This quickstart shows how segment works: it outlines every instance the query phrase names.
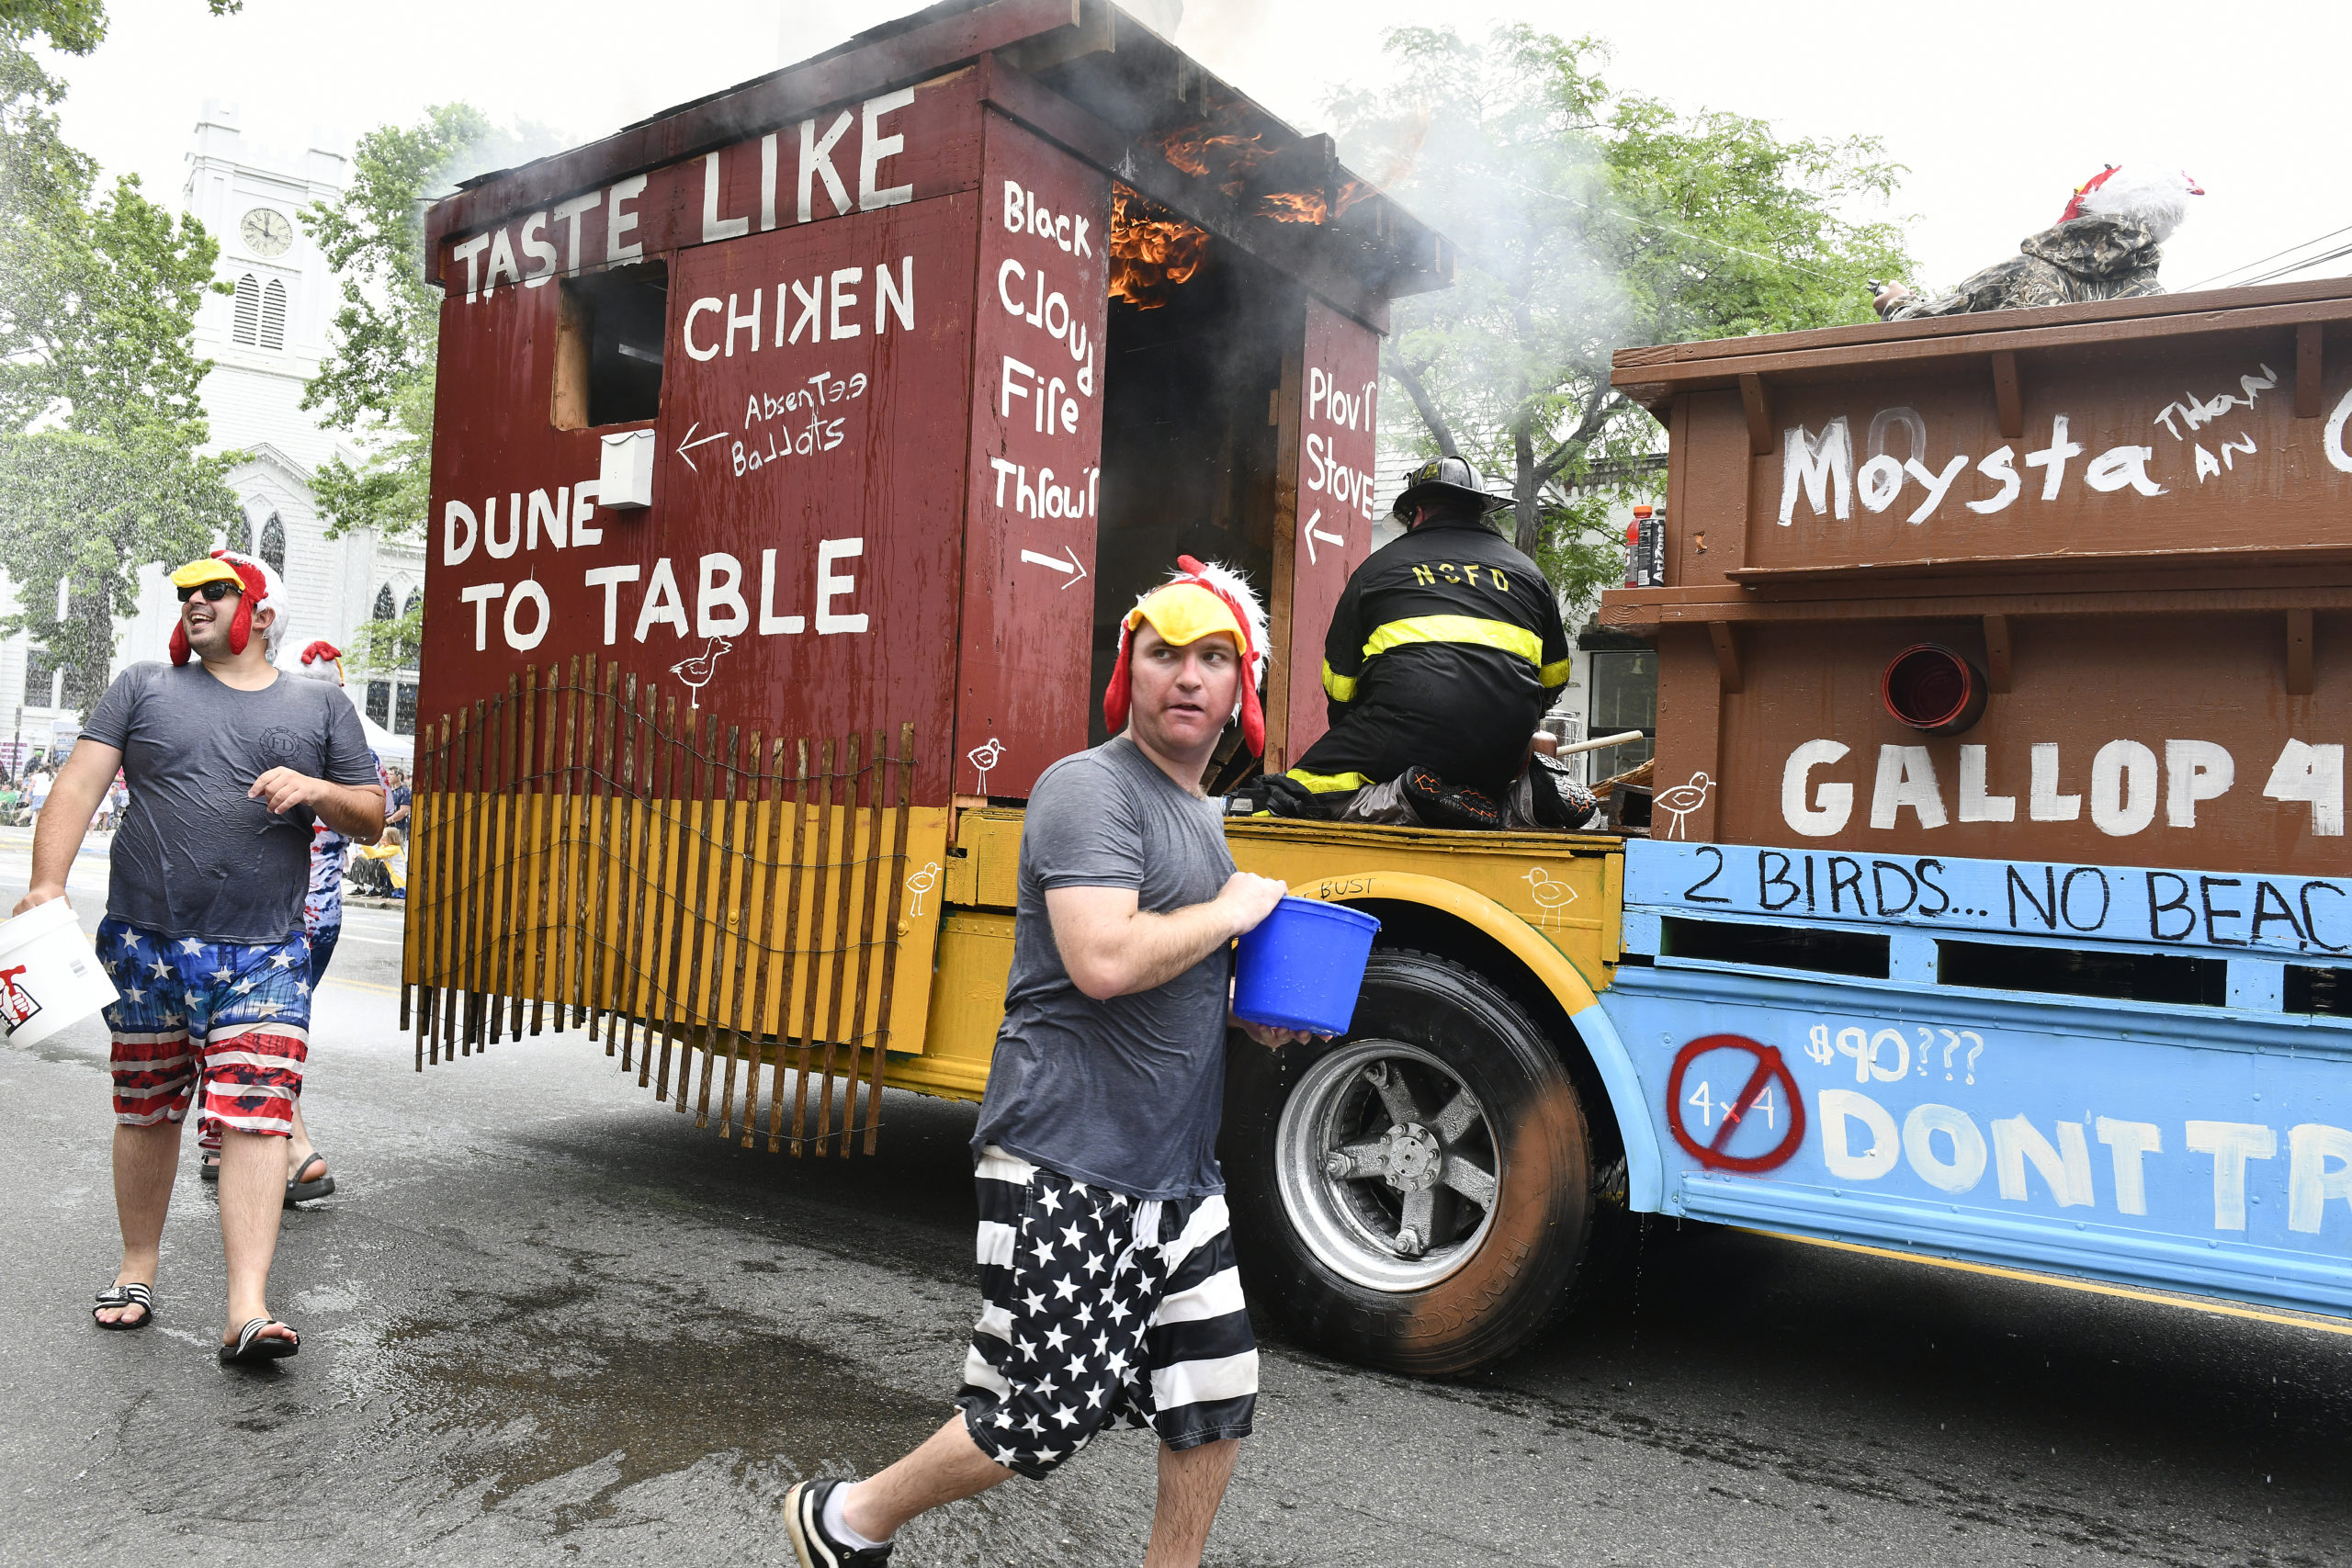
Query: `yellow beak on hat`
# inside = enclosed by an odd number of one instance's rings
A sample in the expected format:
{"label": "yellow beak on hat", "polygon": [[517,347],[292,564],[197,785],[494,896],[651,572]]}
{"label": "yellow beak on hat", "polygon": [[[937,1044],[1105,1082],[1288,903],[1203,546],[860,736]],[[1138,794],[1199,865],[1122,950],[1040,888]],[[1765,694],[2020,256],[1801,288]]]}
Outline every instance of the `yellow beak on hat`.
{"label": "yellow beak on hat", "polygon": [[170,573],[169,581],[178,589],[194,589],[211,581],[226,581],[243,591],[243,581],[229,564],[217,558],[207,558],[185,564]]}
{"label": "yellow beak on hat", "polygon": [[1162,587],[1137,604],[1125,618],[1125,627],[1131,632],[1140,624],[1148,620],[1168,644],[1182,647],[1211,634],[1224,633],[1233,637],[1237,651],[1248,649],[1248,637],[1230,606],[1215,593],[1193,582],[1177,582]]}

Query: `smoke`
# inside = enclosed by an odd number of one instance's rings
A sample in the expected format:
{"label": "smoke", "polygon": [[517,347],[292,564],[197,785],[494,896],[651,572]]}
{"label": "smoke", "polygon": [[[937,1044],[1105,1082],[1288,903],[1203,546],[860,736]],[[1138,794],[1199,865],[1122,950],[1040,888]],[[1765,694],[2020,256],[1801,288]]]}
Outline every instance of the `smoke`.
{"label": "smoke", "polygon": [[[1343,160],[1452,243],[1457,262],[1454,288],[1398,301],[1386,362],[1415,373],[1457,451],[1509,489],[1519,467],[1512,426],[1526,425],[1540,460],[1579,427],[1595,384],[1605,386],[1610,348],[1636,340],[1623,276],[1605,150],[1596,134],[1598,49],[1505,27],[1482,42],[1466,40],[1448,29],[1404,29],[1388,36],[1389,80],[1339,89],[1329,98]],[[1408,395],[1384,398],[1388,438],[1427,449],[1441,444]]]}
{"label": "smoke", "polygon": [[576,144],[576,139],[548,125],[518,119],[508,125],[490,124],[483,132],[445,160],[427,181],[426,200],[437,200],[481,175],[505,171],[562,152]]}
{"label": "smoke", "polygon": [[[1185,19],[1187,9],[1186,0],[1119,0],[1123,9],[1165,39],[1175,39]],[[1194,0],[1194,11],[1211,13],[1243,8],[1256,10],[1261,0]]]}

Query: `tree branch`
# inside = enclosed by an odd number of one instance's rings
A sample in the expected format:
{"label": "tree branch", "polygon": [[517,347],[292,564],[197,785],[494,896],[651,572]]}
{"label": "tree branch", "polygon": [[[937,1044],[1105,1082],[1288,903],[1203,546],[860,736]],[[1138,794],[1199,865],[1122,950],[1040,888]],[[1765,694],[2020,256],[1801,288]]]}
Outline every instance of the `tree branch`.
{"label": "tree branch", "polygon": [[1425,425],[1438,444],[1442,454],[1447,457],[1459,457],[1457,445],[1449,426],[1417,375],[1399,356],[1388,366],[1390,375],[1407,390]]}
{"label": "tree branch", "polygon": [[1634,406],[1604,383],[1588,401],[1586,411],[1575,432],[1564,440],[1537,468],[1538,482],[1547,481],[1561,471],[1621,410]]}

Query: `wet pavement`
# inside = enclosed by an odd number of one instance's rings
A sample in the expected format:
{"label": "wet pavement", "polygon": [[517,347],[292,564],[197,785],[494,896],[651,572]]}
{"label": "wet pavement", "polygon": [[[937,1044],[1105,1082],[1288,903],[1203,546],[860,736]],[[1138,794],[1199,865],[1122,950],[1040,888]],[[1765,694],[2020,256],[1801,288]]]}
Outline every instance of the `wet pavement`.
{"label": "wet pavement", "polygon": [[[216,1366],[222,1278],[213,1202],[186,1146],[152,1331],[100,1335],[84,1307],[115,1263],[102,1032],[87,1024],[34,1050],[0,1047],[0,1095],[16,1114],[17,1201],[0,1214],[10,1341],[0,1359],[0,1563],[789,1562],[775,1507],[793,1480],[885,1463],[943,1419],[973,1308],[966,1107],[890,1096],[879,1159],[797,1161],[729,1145],[646,1095],[580,1034],[545,1035],[418,1075],[394,1019],[398,917],[354,909],[316,1016],[305,1109],[341,1190],[286,1218],[272,1305],[305,1332],[300,1357],[257,1374]],[[1916,1266],[1695,1225],[1652,1230],[1633,1269],[1536,1348],[1476,1379],[1430,1384],[1340,1366],[1269,1334],[1260,1416],[1208,1553],[1214,1564],[2351,1563],[2352,1337]],[[1147,1438],[1120,1434],[1040,1486],[1019,1481],[910,1526],[896,1561],[916,1565],[1135,1562],[1148,1523],[1153,1453]],[[27,877],[23,834],[0,832],[0,896],[12,905]],[[85,925],[96,923],[105,863],[85,854],[74,879]]]}

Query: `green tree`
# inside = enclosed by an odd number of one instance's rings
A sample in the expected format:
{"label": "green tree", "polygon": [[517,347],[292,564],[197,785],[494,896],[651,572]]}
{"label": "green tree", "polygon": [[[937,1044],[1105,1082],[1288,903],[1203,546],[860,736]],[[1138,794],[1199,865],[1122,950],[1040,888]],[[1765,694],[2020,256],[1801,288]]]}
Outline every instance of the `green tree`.
{"label": "green tree", "polygon": [[37,37],[70,52],[85,52],[104,36],[104,10],[88,0],[0,0],[0,546],[19,602],[0,630],[28,629],[66,671],[66,702],[85,707],[103,691],[115,649],[114,619],[135,609],[141,568],[200,554],[237,514],[237,500],[223,479],[228,459],[198,455],[208,435],[198,389],[209,365],[192,350],[193,317],[211,279],[218,245],[192,218],[173,219],[126,175],[100,197],[95,163],[62,140],[54,109],[64,91],[29,52]]}
{"label": "green tree", "polygon": [[[333,457],[314,474],[312,491],[330,538],[360,528],[394,539],[421,539],[426,524],[441,291],[423,281],[423,213],[427,201],[472,172],[518,163],[558,148],[559,141],[542,127],[501,128],[470,104],[435,105],[414,126],[382,126],[359,139],[351,183],[336,200],[314,204],[301,218],[340,279],[343,301],[334,322],[335,346],[304,393],[302,406],[358,434],[367,453],[356,464]],[[412,661],[421,638],[421,606],[389,622],[369,621],[360,628],[347,660],[355,670],[394,667]]]}
{"label": "green tree", "polygon": [[[109,25],[102,0],[0,0],[0,32],[22,40],[40,36],[61,53],[89,55],[105,38]],[[243,0],[206,0],[208,9],[217,17],[241,12]]]}
{"label": "green tree", "polygon": [[1611,354],[1623,347],[1867,321],[1870,278],[1901,276],[1910,270],[1894,223],[1855,221],[1849,210],[1890,197],[1900,172],[1874,138],[1782,141],[1766,122],[1720,111],[1679,112],[1655,97],[1611,91],[1600,75],[1606,50],[1591,38],[1567,41],[1521,24],[1498,28],[1483,46],[1445,28],[1400,28],[1385,39],[1402,83],[1340,93],[1332,105],[1351,159],[1456,245],[1456,287],[1399,302],[1384,367],[1407,397],[1389,405],[1425,452],[1461,456],[1510,486],[1516,544],[1540,562],[1570,604],[1623,576],[1623,544],[1597,531],[1611,495],[1655,485],[1656,422],[1610,387]]}

